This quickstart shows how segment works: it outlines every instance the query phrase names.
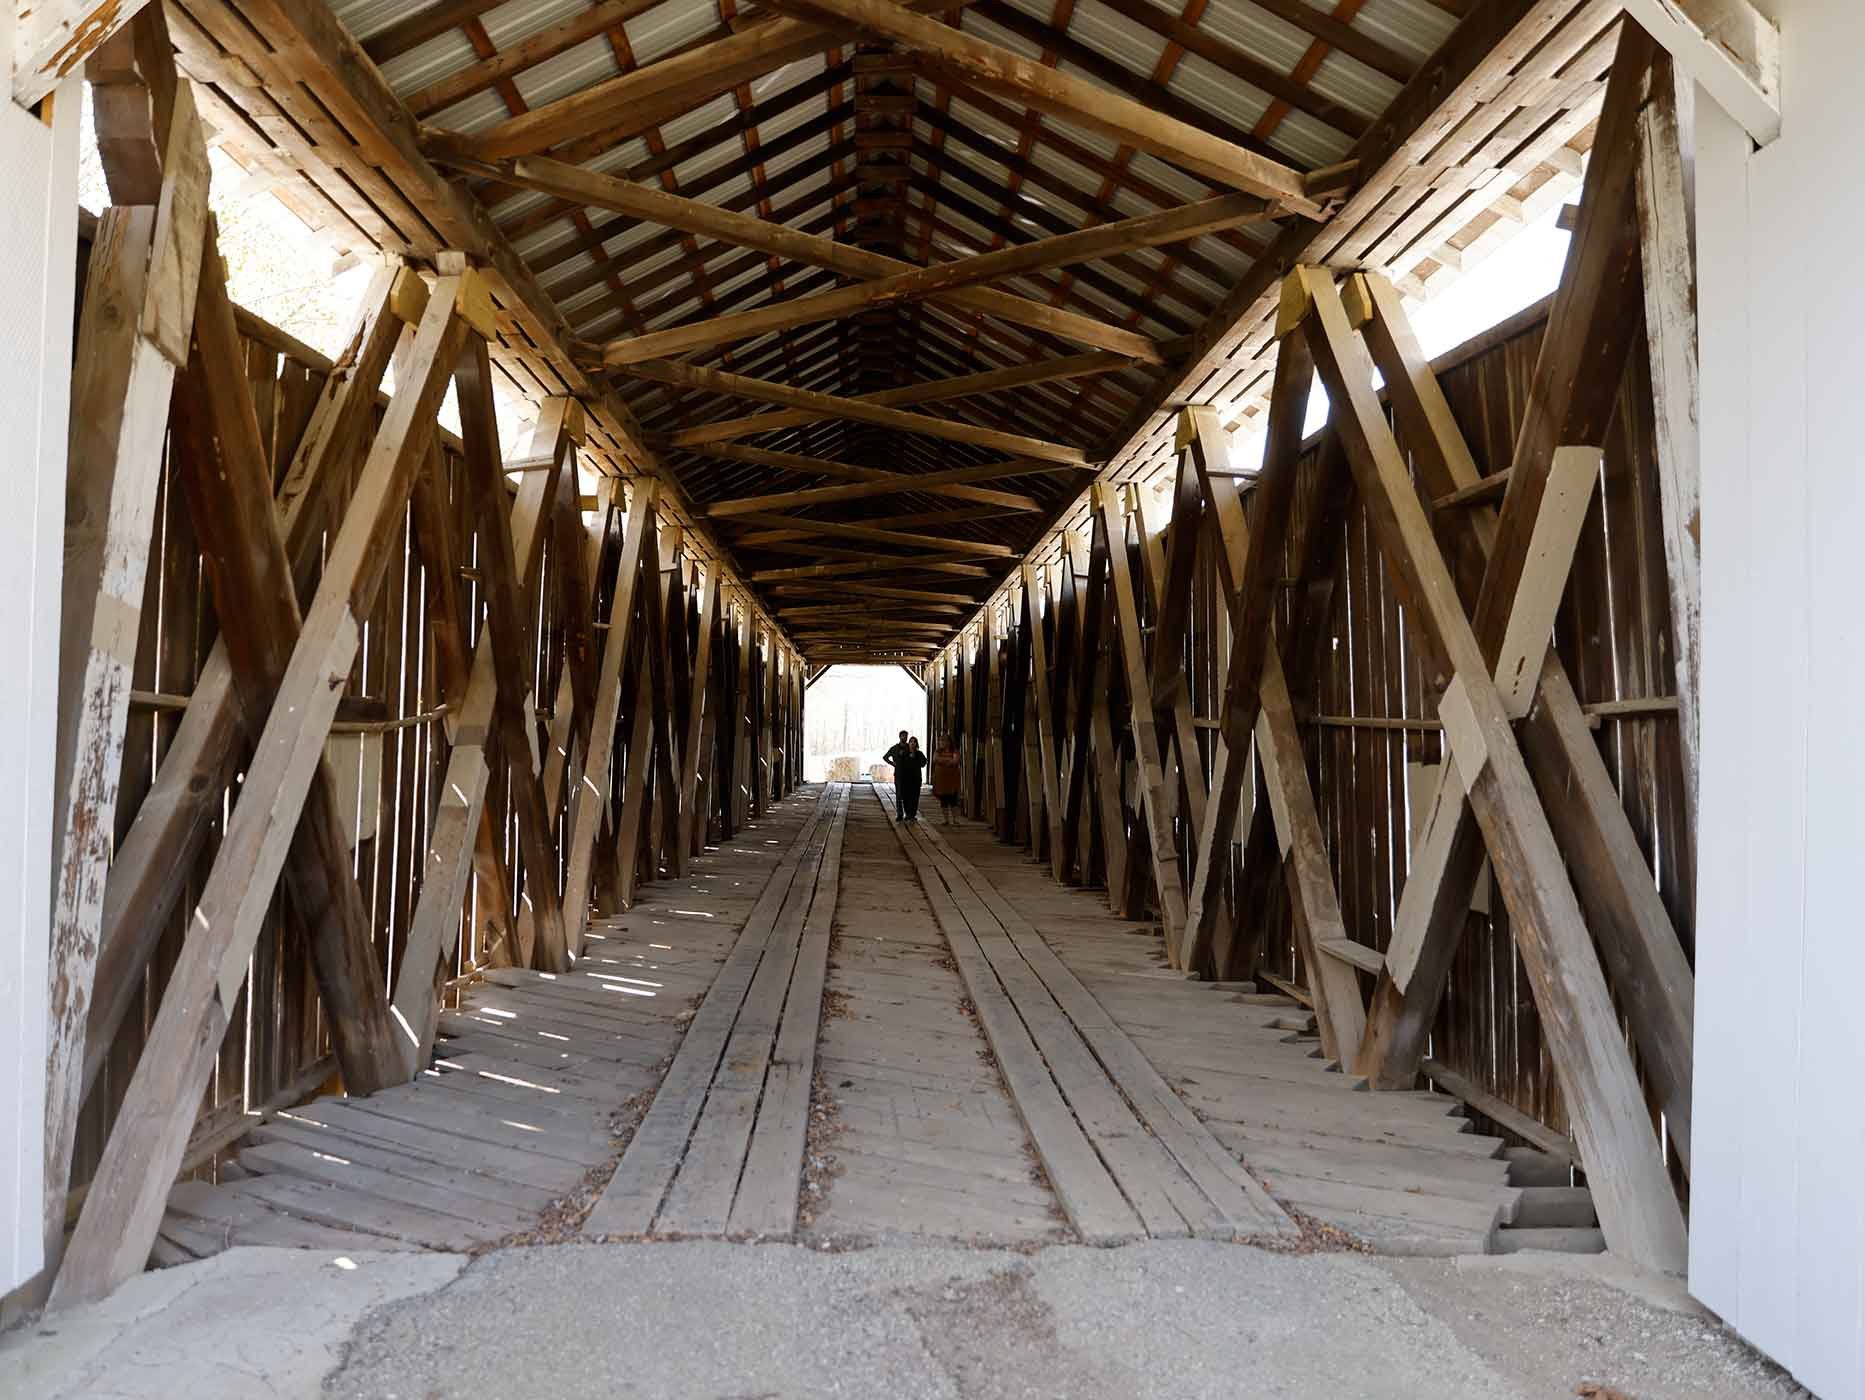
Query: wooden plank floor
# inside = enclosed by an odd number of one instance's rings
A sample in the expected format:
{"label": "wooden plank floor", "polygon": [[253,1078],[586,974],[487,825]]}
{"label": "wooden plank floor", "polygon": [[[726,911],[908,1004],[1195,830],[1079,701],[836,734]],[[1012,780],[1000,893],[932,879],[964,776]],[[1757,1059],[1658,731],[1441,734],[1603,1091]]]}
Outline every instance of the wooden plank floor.
{"label": "wooden plank floor", "polygon": [[[794,1028],[786,1040],[791,1060],[776,1063],[784,1022],[807,1023],[807,1049],[813,1049],[848,796],[847,784],[831,784],[784,852],[705,997],[650,1108],[585,1223],[585,1233],[598,1238],[655,1234],[722,1235],[736,1231],[787,1234],[793,1226],[802,1141],[807,1126],[808,1093],[783,1092],[800,1069]],[[805,958],[802,949],[821,944],[824,956]],[[754,1158],[752,1146],[762,1138],[769,1146]]]}
{"label": "wooden plank floor", "polygon": [[365,1250],[425,1248],[465,1249],[530,1230],[614,1159],[616,1119],[658,1085],[699,999],[705,995],[794,840],[817,815],[819,792],[807,789],[774,806],[766,818],[691,863],[688,877],[648,883],[627,914],[593,921],[584,959],[565,977],[502,968],[464,992],[460,1008],[443,1016],[434,1066],[413,1081],[364,1099],[324,1098],[279,1115],[253,1130],[218,1184],[183,1182],[173,1190],[155,1256],[174,1263],[242,1244]]}
{"label": "wooden plank floor", "polygon": [[879,804],[865,787],[856,789],[848,822],[819,1065],[835,1128],[825,1147],[836,1168],[809,1193],[814,1237],[880,1239],[901,1235],[960,1238],[971,1242],[1026,1243],[1072,1237],[1040,1170],[930,906]]}
{"label": "wooden plank floor", "polygon": [[1008,1244],[1169,1236],[1246,1238],[1294,1232],[1280,1203],[1388,1252],[1485,1252],[1519,1202],[1497,1139],[1473,1136],[1456,1100],[1432,1094],[1370,1094],[1320,1061],[1306,1010],[1286,999],[1189,982],[1168,971],[1150,929],[1110,918],[1098,893],[1068,890],[979,825],[896,827],[889,789],[839,784],[802,790],[679,879],[650,883],[628,915],[594,922],[587,955],[569,976],[495,970],[443,1018],[435,1066],[414,1082],[362,1100],[320,1099],[257,1127],[218,1183],[184,1182],[172,1194],[156,1258],[181,1261],[240,1243],[359,1249],[466,1249],[569,1221],[587,1236],[686,1235],[873,1242],[912,1236]]}
{"label": "wooden plank floor", "polygon": [[1213,1134],[1267,1184],[1275,1197],[1302,1213],[1344,1230],[1377,1251],[1410,1254],[1482,1253],[1495,1249],[1497,1228],[1514,1216],[1520,1190],[1509,1186],[1501,1139],[1474,1135],[1457,1099],[1430,1093],[1371,1093],[1318,1059],[1318,1039],[1273,1024],[1306,1025],[1313,1018],[1293,1001],[1189,982],[1166,967],[1162,943],[1149,927],[1113,918],[1099,892],[1062,888],[1038,865],[973,822],[938,831],[1032,927]]}
{"label": "wooden plank floor", "polygon": [[[1002,1028],[987,1017],[986,1028],[1000,1057],[1026,1061],[1026,1075],[1008,1075],[1012,1091],[1065,1208],[1085,1239],[1114,1239],[1140,1233],[1154,1237],[1236,1238],[1295,1235],[1296,1225],[1167,1084],[1084,984],[1056,957],[1035,928],[968,858],[929,824],[900,824],[895,830],[934,904],[975,1001],[1001,996],[1015,1013]],[[1070,1196],[1100,1189],[1104,1182],[1124,1207],[1114,1216]],[[1066,1103],[1060,1120],[1035,1116],[1052,1098]],[[879,795],[892,813],[892,793],[883,787]]]}

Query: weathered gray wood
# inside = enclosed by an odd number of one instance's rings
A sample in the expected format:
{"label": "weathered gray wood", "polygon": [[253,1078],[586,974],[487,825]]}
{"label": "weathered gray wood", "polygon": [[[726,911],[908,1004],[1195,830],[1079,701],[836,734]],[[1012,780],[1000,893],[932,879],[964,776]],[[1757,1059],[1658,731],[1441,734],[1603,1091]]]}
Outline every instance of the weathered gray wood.
{"label": "weathered gray wood", "polygon": [[829,793],[825,789],[812,816],[771,873],[734,946],[688,1028],[675,1059],[612,1178],[585,1221],[584,1233],[592,1236],[645,1234],[653,1227],[704,1107],[712,1081],[760,964],[773,937],[780,912],[811,844],[830,817]]}
{"label": "weathered gray wood", "polygon": [[[221,631],[242,709],[255,719],[269,714],[303,628],[288,548],[273,505],[271,460],[262,438],[243,367],[244,353],[210,217],[196,307],[194,346],[171,419],[178,450],[174,474],[184,492],[207,565]],[[375,951],[373,923],[354,877],[335,776],[326,759],[314,771],[282,873],[293,910],[304,931],[344,1080],[351,1093],[371,1094],[402,1077]]]}
{"label": "weathered gray wood", "polygon": [[1186,895],[1175,843],[1176,781],[1168,772],[1155,718],[1146,645],[1141,630],[1138,594],[1125,543],[1126,527],[1118,495],[1104,483],[1095,483],[1096,507],[1108,540],[1112,638],[1124,667],[1131,714],[1130,725],[1139,770],[1142,805],[1156,894],[1170,958],[1179,958],[1186,922]]}
{"label": "weathered gray wood", "polygon": [[1311,270],[1297,270],[1308,298],[1309,340],[1334,407],[1334,418],[1383,550],[1451,683],[1439,708],[1450,748],[1489,847],[1584,1155],[1592,1171],[1601,1218],[1613,1246],[1647,1267],[1676,1272],[1684,1263],[1683,1223],[1581,913],[1472,621],[1464,611],[1404,462],[1371,388],[1371,364],[1349,331],[1346,313],[1330,278]]}
{"label": "weathered gray wood", "polygon": [[835,813],[816,880],[759,1107],[727,1227],[730,1233],[785,1236],[795,1232],[831,937],[840,889],[840,870],[850,803],[849,786],[837,783]]}
{"label": "weathered gray wood", "polygon": [[[521,898],[528,918],[520,917],[518,959],[555,971],[568,970],[570,953],[557,886],[558,871],[552,836],[554,821],[543,794],[536,728],[529,715],[530,618],[543,537],[542,516],[555,491],[563,454],[553,451],[548,472],[528,473],[512,515],[508,520],[488,353],[484,339],[473,335],[463,349],[453,375],[460,416],[467,491],[476,502],[482,540],[481,577],[488,606],[489,638],[502,682],[497,686],[494,704],[526,878]],[[513,533],[525,535],[523,552],[514,547]]]}
{"label": "weathered gray wood", "polygon": [[968,885],[1001,926],[1009,942],[1055,1000],[1126,1103],[1152,1137],[1202,1195],[1210,1211],[1200,1217],[1213,1223],[1219,1231],[1235,1235],[1293,1235],[1296,1225],[1251,1175],[1222,1147],[1077,976],[1059,959],[1038,931],[990,881],[935,830],[916,832],[915,838],[935,848],[954,873]]}
{"label": "weathered gray wood", "polygon": [[[656,1230],[674,1234],[720,1234],[727,1228],[767,1081],[780,1021],[795,972],[804,929],[815,894],[817,879],[831,842],[840,842],[847,789],[839,783],[826,790],[832,814],[814,823],[726,1042],[705,1092],[705,1100],[656,1220]],[[763,1189],[768,1196],[774,1185],[766,1175]],[[773,1122],[773,1130],[790,1136]],[[774,1188],[781,1195],[782,1180]]]}
{"label": "weathered gray wood", "polygon": [[1647,342],[1650,364],[1664,544],[1671,608],[1689,829],[1695,832],[1699,759],[1698,703],[1701,663],[1700,511],[1696,300],[1693,213],[1683,138],[1690,121],[1695,89],[1666,55],[1659,55],[1649,72],[1649,96],[1639,115],[1640,156],[1636,182]]}
{"label": "weathered gray wood", "polygon": [[416,332],[415,373],[392,402],[364,467],[349,514],[331,547],[322,580],[268,719],[195,917],[196,935],[185,945],[91,1188],[52,1296],[58,1306],[99,1298],[142,1268],[160,1223],[167,1188],[182,1157],[198,1100],[247,970],[249,954],[266,913],[340,696],[338,677],[347,677],[360,639],[359,618],[372,604],[387,564],[387,541],[401,525],[411,484],[465,326],[455,313],[464,278],[442,278]]}
{"label": "weathered gray wood", "polygon": [[1108,1243],[1134,1238],[1147,1230],[1139,1214],[1130,1206],[1070,1109],[1008,992],[1001,986],[975,934],[923,850],[896,824],[896,835],[919,876],[1011,1094],[1064,1212],[1080,1236],[1089,1243]]}
{"label": "weathered gray wood", "polygon": [[[140,992],[142,973],[168,921],[211,823],[219,819],[221,803],[248,722],[241,710],[225,645],[217,643],[204,665],[174,738],[111,866],[105,893],[95,997],[86,1038],[84,1085],[88,1094],[117,1030]],[[278,511],[301,591],[306,586],[308,564],[319,555],[328,501],[361,444],[362,432],[407,314],[417,319],[426,301],[425,287],[411,271],[384,267],[367,290],[350,347],[329,377],[277,495]]]}
{"label": "weathered gray wood", "polygon": [[53,784],[53,863],[44,1149],[44,1234],[48,1267],[60,1254],[92,991],[95,982],[129,701],[170,395],[178,365],[185,362],[205,229],[208,172],[205,148],[189,90],[177,92],[166,129],[155,123],[146,137],[163,155],[156,205],[109,209],[99,223],[75,349],[66,476],[65,552],[60,610],[59,697]]}
{"label": "weathered gray wood", "polygon": [[[1223,895],[1250,766],[1244,760],[1257,726],[1264,653],[1271,644],[1269,634],[1280,555],[1276,546],[1287,530],[1313,371],[1313,356],[1298,323],[1281,328],[1263,459],[1246,536],[1234,516],[1219,525],[1233,537],[1217,555],[1231,605],[1232,638],[1218,738],[1219,752],[1204,822],[1196,833],[1191,883],[1187,898],[1187,934],[1174,966],[1198,968],[1208,954],[1225,902]],[[1226,482],[1218,476],[1228,467],[1228,441],[1214,414],[1194,407],[1183,416],[1181,427],[1207,501],[1223,499]],[[1250,537],[1265,542],[1263,549],[1250,549]]]}

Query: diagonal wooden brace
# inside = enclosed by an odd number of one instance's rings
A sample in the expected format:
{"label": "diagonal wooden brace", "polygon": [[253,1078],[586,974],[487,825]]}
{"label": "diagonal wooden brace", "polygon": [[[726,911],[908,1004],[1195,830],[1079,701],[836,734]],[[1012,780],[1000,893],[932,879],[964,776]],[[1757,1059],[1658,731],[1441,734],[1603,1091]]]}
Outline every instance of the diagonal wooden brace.
{"label": "diagonal wooden brace", "polygon": [[1429,656],[1448,681],[1439,710],[1448,743],[1497,874],[1580,1146],[1609,1246],[1646,1267],[1680,1273],[1686,1259],[1683,1221],[1586,925],[1544,811],[1528,775],[1504,700],[1433,535],[1408,470],[1372,388],[1373,367],[1350,328],[1339,294],[1325,273],[1306,268],[1294,272],[1307,296],[1309,337],[1354,474],[1395,581],[1425,636]]}

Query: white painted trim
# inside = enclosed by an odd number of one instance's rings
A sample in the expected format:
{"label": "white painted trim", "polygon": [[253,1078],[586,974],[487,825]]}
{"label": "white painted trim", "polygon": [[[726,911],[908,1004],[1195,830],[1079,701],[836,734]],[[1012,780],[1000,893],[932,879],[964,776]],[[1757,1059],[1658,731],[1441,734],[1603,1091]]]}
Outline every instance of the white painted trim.
{"label": "white painted trim", "polygon": [[0,969],[0,1294],[31,1277],[42,1265],[43,1140],[51,867],[51,818],[66,448],[75,289],[79,94],[75,79],[54,94],[51,125],[7,102],[0,107],[0,258],[7,271],[0,284],[0,439],[6,449],[0,477],[0,631],[14,651],[0,678],[0,705],[10,720],[0,738]]}

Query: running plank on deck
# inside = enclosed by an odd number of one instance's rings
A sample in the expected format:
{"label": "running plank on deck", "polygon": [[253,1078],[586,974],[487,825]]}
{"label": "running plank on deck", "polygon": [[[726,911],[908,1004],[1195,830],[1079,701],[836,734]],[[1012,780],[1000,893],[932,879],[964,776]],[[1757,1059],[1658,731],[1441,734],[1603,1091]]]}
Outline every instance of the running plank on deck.
{"label": "running plank on deck", "polygon": [[[792,837],[698,1009],[670,1069],[614,1174],[583,1226],[590,1236],[652,1233],[723,1234],[728,1229],[787,997],[810,1000],[809,967],[800,987],[793,978],[819,880],[832,844],[839,855],[841,814],[847,807],[847,786],[824,787],[807,821]],[[768,1221],[773,1188],[763,1169],[753,1183],[760,1203],[746,1209]],[[797,1112],[794,1094],[784,1104],[777,1112]],[[817,964],[813,996],[820,998],[821,978]],[[772,1126],[780,1142],[790,1135]]]}
{"label": "running plank on deck", "polygon": [[1015,1244],[1071,1238],[977,1021],[964,1005],[966,993],[931,907],[880,806],[859,791],[851,806],[829,981],[830,1011],[823,1019],[818,1061],[835,1130],[823,1149],[834,1171],[810,1197],[813,1237],[879,1241],[898,1235],[953,1238],[973,1244]]}
{"label": "running plank on deck", "polygon": [[1263,1180],[1276,1200],[1359,1238],[1376,1251],[1409,1254],[1483,1253],[1494,1248],[1495,1229],[1512,1218],[1520,1193],[1508,1185],[1501,1138],[1475,1136],[1458,1100],[1432,1093],[1370,1093],[1318,1057],[1318,1039],[1273,1025],[1297,1014],[1305,1025],[1312,1018],[1292,1001],[1187,980],[1166,968],[1162,942],[1148,927],[1111,917],[1097,894],[1058,887],[1041,868],[969,823],[943,835],[1026,921],[1217,1139]]}
{"label": "running plank on deck", "polygon": [[961,911],[994,976],[1034,1038],[1047,1069],[1100,1158],[1152,1236],[1226,1238],[1294,1233],[1295,1225],[1169,1087],[1089,991],[1054,954],[1023,915],[993,887],[980,870],[931,826],[910,824],[899,827],[902,840],[918,850],[922,881],[939,880]]}

